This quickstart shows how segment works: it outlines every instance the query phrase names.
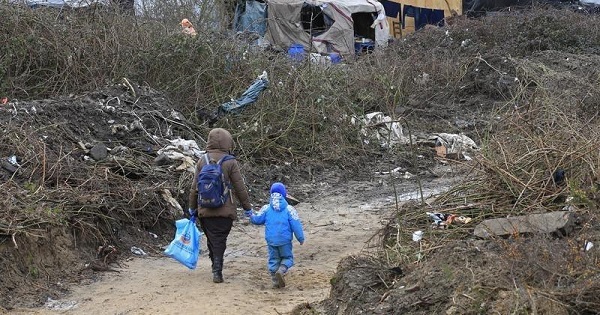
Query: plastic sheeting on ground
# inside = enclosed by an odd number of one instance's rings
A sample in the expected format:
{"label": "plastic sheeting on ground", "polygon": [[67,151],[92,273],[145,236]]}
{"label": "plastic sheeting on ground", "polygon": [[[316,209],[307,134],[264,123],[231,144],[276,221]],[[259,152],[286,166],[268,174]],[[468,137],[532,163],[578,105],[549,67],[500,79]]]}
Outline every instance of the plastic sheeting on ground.
{"label": "plastic sheeting on ground", "polygon": [[479,150],[478,145],[472,139],[467,136],[463,134],[461,134],[437,133],[439,134],[434,134],[428,139],[432,140],[436,140],[436,144],[442,145],[446,147],[448,153],[456,153],[466,151],[475,150]]}
{"label": "plastic sheeting on ground", "polygon": [[390,147],[397,144],[407,144],[410,142],[410,138],[404,135],[402,127],[399,121],[395,121],[390,117],[385,115],[381,112],[375,112],[364,115],[366,116],[359,118],[353,117],[351,121],[354,124],[361,124],[361,132],[363,136],[363,140],[367,145],[372,140],[376,140],[383,147]]}

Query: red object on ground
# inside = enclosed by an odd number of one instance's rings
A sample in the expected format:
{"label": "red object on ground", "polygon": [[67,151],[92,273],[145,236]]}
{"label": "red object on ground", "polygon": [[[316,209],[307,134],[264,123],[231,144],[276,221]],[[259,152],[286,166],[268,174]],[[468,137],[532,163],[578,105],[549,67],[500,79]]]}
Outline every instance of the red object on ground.
{"label": "red object on ground", "polygon": [[8,98],[6,97],[4,97],[0,99],[0,104],[1,104],[3,105],[8,103]]}

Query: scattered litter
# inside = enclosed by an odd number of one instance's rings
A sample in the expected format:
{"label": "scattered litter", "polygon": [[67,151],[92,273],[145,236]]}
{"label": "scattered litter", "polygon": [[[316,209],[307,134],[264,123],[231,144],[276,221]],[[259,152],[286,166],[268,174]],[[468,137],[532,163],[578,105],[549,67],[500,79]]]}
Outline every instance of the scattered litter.
{"label": "scattered litter", "polygon": [[351,118],[351,122],[356,125],[361,125],[361,132],[363,136],[363,140],[365,144],[369,144],[372,138],[379,142],[382,147],[387,148],[397,144],[406,144],[410,143],[409,137],[403,134],[403,129],[399,121],[394,120],[390,117],[385,115],[381,112],[372,112],[361,118],[355,117]]}
{"label": "scattered litter", "polygon": [[461,160],[472,160],[472,158],[464,154],[464,152],[480,150],[475,142],[470,138],[463,134],[455,134],[441,133],[432,135],[429,139],[435,141],[435,145],[436,155],[440,157],[445,158]]}
{"label": "scattered litter", "polygon": [[195,171],[195,162],[194,158],[200,158],[206,151],[202,151],[194,140],[187,140],[179,138],[172,140],[170,140],[171,144],[157,151],[158,156],[163,156],[171,160],[176,160],[181,162],[176,168],[176,170],[186,170],[192,173],[196,172]]}
{"label": "scattered litter", "polygon": [[591,241],[585,240],[583,249],[585,250],[583,251],[588,251],[592,249],[594,245]]}
{"label": "scattered litter", "polygon": [[157,238],[158,238],[157,234],[150,232],[149,233],[152,237],[156,239]]}
{"label": "scattered litter", "polygon": [[432,224],[432,228],[439,228],[443,229],[455,222],[462,224],[468,224],[473,220],[469,217],[459,216],[452,214],[425,212],[434,222]]}
{"label": "scattered litter", "polygon": [[16,156],[12,156],[7,158],[2,158],[0,161],[0,167],[4,169],[11,173],[16,173],[20,165],[17,163]]}
{"label": "scattered litter", "polygon": [[423,235],[423,231],[419,231],[421,230],[413,232],[412,236],[412,240],[416,242],[420,242],[418,241],[422,240]]}
{"label": "scattered litter", "polygon": [[187,18],[184,18],[180,23],[182,29],[181,30],[182,33],[186,35],[191,36],[193,37],[197,35],[197,33],[192,24]]}
{"label": "scattered litter", "polygon": [[413,79],[414,82],[419,85],[424,85],[428,84],[430,80],[430,76],[429,74],[424,72]]}
{"label": "scattered litter", "polygon": [[51,299],[53,298],[48,297],[47,301],[44,305],[44,307],[51,310],[60,311],[64,311],[71,310],[77,307],[78,303],[75,301],[62,301]]}
{"label": "scattered litter", "polygon": [[12,165],[18,167],[22,166],[18,163],[16,155],[13,155],[8,158],[8,162]]}
{"label": "scattered litter", "polygon": [[8,98],[6,97],[4,97],[0,99],[0,104],[4,105],[8,103]]}
{"label": "scattered litter", "polygon": [[318,53],[311,53],[309,56],[310,61],[316,64],[325,65],[336,64],[341,62],[341,57],[338,53],[334,53],[327,55],[322,55]]}
{"label": "scattered litter", "polygon": [[132,253],[139,256],[145,256],[148,254],[141,249],[137,247],[133,246],[132,246],[130,250],[131,250],[131,254]]}
{"label": "scattered litter", "polygon": [[172,110],[170,114],[172,118],[173,118],[179,121],[183,121],[184,120],[184,116],[179,112],[174,110]]}
{"label": "scattered litter", "polygon": [[389,171],[379,171],[375,173],[378,175],[382,175],[395,174],[399,173],[402,169],[402,167],[397,167]]}

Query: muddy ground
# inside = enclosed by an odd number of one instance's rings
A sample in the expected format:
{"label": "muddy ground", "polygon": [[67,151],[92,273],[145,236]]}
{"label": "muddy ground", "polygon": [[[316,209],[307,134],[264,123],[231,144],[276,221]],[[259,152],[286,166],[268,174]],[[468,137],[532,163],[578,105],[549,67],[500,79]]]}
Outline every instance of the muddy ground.
{"label": "muddy ground", "polygon": [[[121,268],[114,266],[118,273],[109,272],[102,275],[99,281],[74,286],[66,296],[57,296],[41,308],[17,309],[15,313],[53,314],[57,313],[72,314],[102,313],[107,314],[176,314],[181,313],[224,314],[275,314],[288,313],[299,304],[317,302],[327,296],[338,262],[347,255],[356,255],[377,245],[371,238],[388,223],[390,210],[394,208],[395,199],[389,176],[379,176],[370,181],[349,181],[334,183],[304,183],[290,186],[290,193],[310,192],[316,188],[321,193],[311,194],[297,206],[305,228],[306,242],[303,246],[295,244],[296,265],[286,278],[287,286],[281,290],[270,289],[270,279],[266,270],[266,251],[262,228],[249,225],[244,219],[237,221],[230,237],[226,254],[224,271],[225,283],[215,284],[211,282],[210,264],[205,251],[200,260],[197,270],[191,271],[171,259],[155,255],[143,257],[133,257],[123,262]],[[439,178],[428,180],[424,187],[426,195],[430,195],[433,189],[447,189],[455,182],[456,175],[450,167],[442,167],[437,170],[444,175]],[[403,202],[417,194],[415,179],[395,178],[396,189],[405,196]],[[166,244],[158,242],[156,250]]]}

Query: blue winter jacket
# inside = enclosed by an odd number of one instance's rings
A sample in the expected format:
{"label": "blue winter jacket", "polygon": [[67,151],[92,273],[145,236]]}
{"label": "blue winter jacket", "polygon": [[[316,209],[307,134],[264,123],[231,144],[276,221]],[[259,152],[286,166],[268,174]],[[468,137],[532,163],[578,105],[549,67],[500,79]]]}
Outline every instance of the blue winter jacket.
{"label": "blue winter jacket", "polygon": [[265,225],[265,238],[268,245],[275,246],[279,246],[291,243],[293,239],[293,234],[300,243],[304,243],[304,236],[302,224],[295,208],[287,203],[286,199],[280,193],[272,193],[270,199],[270,203],[262,207],[258,213],[251,216],[250,220],[253,224],[260,225]]}

